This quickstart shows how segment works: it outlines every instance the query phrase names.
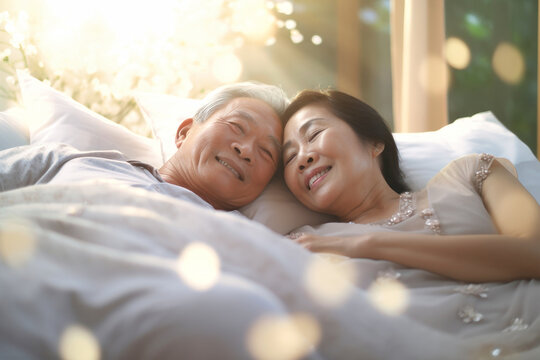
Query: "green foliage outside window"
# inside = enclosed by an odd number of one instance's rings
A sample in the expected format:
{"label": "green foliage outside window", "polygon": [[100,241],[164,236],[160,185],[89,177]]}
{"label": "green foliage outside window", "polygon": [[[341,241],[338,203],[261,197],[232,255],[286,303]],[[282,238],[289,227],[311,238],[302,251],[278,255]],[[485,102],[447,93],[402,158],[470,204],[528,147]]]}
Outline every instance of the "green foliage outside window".
{"label": "green foliage outside window", "polygon": [[[449,119],[453,120],[482,111],[489,110],[536,153],[538,144],[536,144],[537,130],[537,88],[538,0],[447,0],[445,4],[446,37],[456,37],[464,41],[470,49],[471,57],[469,65],[461,70],[453,69],[448,101],[449,107]],[[493,57],[498,45],[504,42],[513,45],[521,54],[524,64],[523,75],[514,83],[505,82],[498,76],[493,67]]]}

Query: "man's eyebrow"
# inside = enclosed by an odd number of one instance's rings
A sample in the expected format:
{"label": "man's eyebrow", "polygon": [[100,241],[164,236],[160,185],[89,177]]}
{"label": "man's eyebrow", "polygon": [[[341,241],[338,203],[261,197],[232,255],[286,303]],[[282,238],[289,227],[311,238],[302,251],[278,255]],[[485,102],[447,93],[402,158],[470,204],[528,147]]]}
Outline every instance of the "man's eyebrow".
{"label": "man's eyebrow", "polygon": [[251,114],[248,113],[244,111],[240,110],[236,110],[235,113],[237,115],[251,123],[254,123],[255,121]]}
{"label": "man's eyebrow", "polygon": [[[237,115],[251,123],[255,123],[255,121],[252,115],[244,111],[240,110],[236,110],[235,113]],[[279,140],[274,136],[269,134],[268,138],[270,139],[273,146],[279,155],[280,152],[281,154],[281,144]]]}
{"label": "man's eyebrow", "polygon": [[[299,132],[302,136],[304,136],[308,129],[316,122],[322,121],[325,119],[323,118],[313,118],[307,121],[300,127]],[[282,151],[284,152],[291,146],[291,142],[289,139],[282,147]]]}

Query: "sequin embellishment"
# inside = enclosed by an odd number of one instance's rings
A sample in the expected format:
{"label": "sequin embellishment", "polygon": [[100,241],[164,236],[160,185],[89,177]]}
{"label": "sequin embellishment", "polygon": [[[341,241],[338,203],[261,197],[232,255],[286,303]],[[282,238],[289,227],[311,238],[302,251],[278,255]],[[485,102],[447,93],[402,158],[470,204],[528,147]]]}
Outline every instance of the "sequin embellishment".
{"label": "sequin embellishment", "polygon": [[475,183],[477,191],[481,194],[482,186],[484,181],[491,172],[489,168],[495,156],[486,153],[482,153],[480,156],[479,168],[475,173]]}
{"label": "sequin embellishment", "polygon": [[464,306],[459,310],[458,315],[460,318],[464,323],[476,323],[480,322],[483,318],[483,314],[480,314],[482,313],[476,311],[472,306],[468,305]]}
{"label": "sequin embellishment", "polygon": [[440,234],[440,223],[435,214],[434,210],[431,208],[427,208],[423,210],[422,209],[421,215],[422,217],[425,221],[425,227],[433,232],[437,234]]}
{"label": "sequin embellishment", "polygon": [[397,280],[401,277],[401,273],[397,271],[392,268],[390,268],[383,271],[379,271],[377,274],[377,280],[380,279],[386,279]]}
{"label": "sequin embellishment", "polygon": [[519,318],[515,318],[512,324],[513,325],[511,325],[503,330],[503,332],[509,332],[522,331],[527,329],[528,328],[528,324],[524,323],[523,319]]}
{"label": "sequin embellishment", "polygon": [[397,224],[402,222],[410,217],[415,213],[416,207],[415,203],[415,199],[412,193],[408,192],[405,192],[400,195],[399,211],[393,215],[387,220],[386,225],[389,226]]}
{"label": "sequin embellishment", "polygon": [[491,357],[498,357],[500,356],[502,352],[500,348],[493,348],[490,352]]}
{"label": "sequin embellishment", "polygon": [[488,297],[487,291],[488,293],[489,289],[485,285],[479,284],[466,284],[468,285],[459,286],[453,289],[456,293],[457,292],[467,295],[473,295],[484,299]]}

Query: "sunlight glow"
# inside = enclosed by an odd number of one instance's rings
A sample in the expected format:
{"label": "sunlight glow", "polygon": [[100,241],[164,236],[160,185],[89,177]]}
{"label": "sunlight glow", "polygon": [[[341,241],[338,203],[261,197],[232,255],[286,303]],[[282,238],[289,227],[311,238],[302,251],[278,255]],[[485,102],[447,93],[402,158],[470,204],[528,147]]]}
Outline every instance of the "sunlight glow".
{"label": "sunlight glow", "polygon": [[15,267],[21,266],[31,259],[35,251],[36,243],[34,235],[31,229],[31,225],[22,219],[11,219],[9,220],[4,220],[2,224],[0,224],[0,259],[10,266]]}
{"label": "sunlight glow", "polygon": [[183,250],[179,257],[177,264],[178,273],[184,282],[193,288],[200,291],[204,291],[209,289],[216,284],[220,275],[220,260],[218,255],[213,248],[203,243],[191,243]]}
{"label": "sunlight glow", "polygon": [[446,60],[451,67],[458,69],[465,69],[469,65],[471,57],[470,49],[464,41],[455,37],[451,37],[446,40],[445,47],[445,54]]}
{"label": "sunlight glow", "polygon": [[100,355],[101,349],[98,341],[92,333],[85,327],[78,325],[71,325],[65,329],[61,336],[59,344],[59,353],[62,360],[96,360],[100,359]]}
{"label": "sunlight glow", "polygon": [[276,19],[268,10],[267,6],[265,6],[265,0],[237,0],[234,4],[234,13],[232,18],[233,24],[233,28],[236,29],[242,33],[249,39],[263,44],[270,37],[274,36],[276,27]]}
{"label": "sunlight glow", "polygon": [[321,332],[320,327],[316,319],[307,314],[296,314],[289,317],[283,316],[264,316],[257,320],[250,330],[247,339],[247,345],[250,352],[256,360],[290,360],[302,358],[310,352],[319,341],[321,336]]}
{"label": "sunlight glow", "polygon": [[212,71],[215,78],[219,81],[223,83],[229,83],[237,81],[240,77],[242,72],[242,63],[236,55],[230,53],[218,56],[214,61],[212,67]]}
{"label": "sunlight glow", "polygon": [[525,62],[522,54],[519,49],[510,43],[502,42],[497,47],[494,53],[492,61],[493,68],[495,72],[501,80],[509,84],[514,85],[520,83],[523,78],[525,70]]}
{"label": "sunlight glow", "polygon": [[[190,91],[193,87],[192,78],[202,79],[201,73],[215,76],[206,80],[215,84],[234,81],[239,78],[243,66],[238,58],[230,54],[233,49],[241,47],[246,40],[268,45],[274,39],[277,28],[277,20],[273,13],[278,11],[288,13],[292,11],[292,2],[281,2],[277,5],[267,0],[163,0],[152,2],[135,2],[128,0],[97,0],[89,2],[66,0],[46,0],[42,0],[43,13],[33,15],[36,20],[34,36],[46,69],[52,69],[61,77],[68,72],[75,77],[80,73],[98,77],[106,84],[110,84],[112,96],[117,100],[130,95],[131,91],[173,92],[179,91]],[[176,93],[181,96],[187,93]]]}
{"label": "sunlight glow", "polygon": [[28,31],[28,13],[23,11],[19,13],[19,14],[16,20],[7,22],[4,29],[7,33],[11,35],[9,43],[15,48],[17,48],[26,40],[25,35]]}
{"label": "sunlight glow", "polygon": [[404,312],[409,302],[409,293],[405,286],[396,279],[386,278],[378,278],[370,287],[368,290],[369,297],[374,306],[382,312],[388,315],[398,315]]}

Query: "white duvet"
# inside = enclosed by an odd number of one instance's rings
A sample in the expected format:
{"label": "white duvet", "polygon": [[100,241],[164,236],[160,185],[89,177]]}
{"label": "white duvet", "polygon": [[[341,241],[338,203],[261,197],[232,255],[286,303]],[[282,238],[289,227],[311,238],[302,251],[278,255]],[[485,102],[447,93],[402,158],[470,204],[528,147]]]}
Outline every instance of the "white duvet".
{"label": "white duvet", "polygon": [[[540,359],[540,286],[534,281],[505,284],[489,284],[489,297],[493,298],[505,287],[504,294],[514,293],[494,302],[488,316],[518,317],[502,305],[522,307],[521,326],[509,331],[500,323],[490,321],[470,323],[473,328],[459,325],[461,320],[450,307],[467,300],[466,296],[452,290],[459,285],[419,270],[404,269],[385,262],[350,260],[339,263],[335,271],[349,264],[356,270],[356,279],[349,282],[339,276],[331,278],[334,268],[322,267],[324,273],[317,273],[322,283],[331,280],[333,294],[343,290],[343,297],[331,304],[316,296],[307,278],[315,264],[322,264],[321,256],[311,254],[287,239],[239,215],[208,210],[184,201],[111,183],[90,182],[76,185],[38,185],[0,193],[0,359],[41,359],[58,358],[73,350],[69,343],[94,345],[85,351],[105,359],[287,359],[302,358],[325,359],[468,359],[501,358]],[[180,268],[189,261],[179,257],[193,243],[207,245],[219,258],[219,273],[208,289],[195,289]],[[382,278],[399,280],[407,295],[402,311],[387,312],[379,303],[400,294],[382,291],[382,298],[373,295],[373,285]],[[305,321],[286,322],[292,318]]]}

